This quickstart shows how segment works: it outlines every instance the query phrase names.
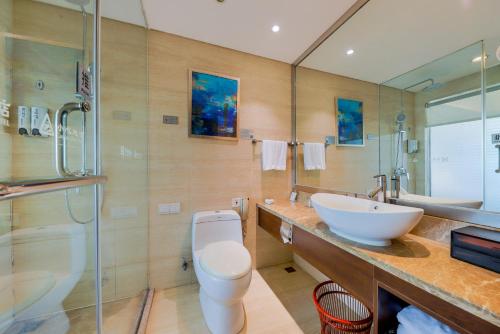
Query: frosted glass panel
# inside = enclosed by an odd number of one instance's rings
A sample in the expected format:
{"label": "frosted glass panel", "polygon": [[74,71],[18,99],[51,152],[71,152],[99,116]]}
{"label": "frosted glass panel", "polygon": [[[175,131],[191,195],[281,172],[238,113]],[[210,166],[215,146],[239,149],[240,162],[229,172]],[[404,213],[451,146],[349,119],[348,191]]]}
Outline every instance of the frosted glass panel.
{"label": "frosted glass panel", "polygon": [[474,121],[438,126],[430,128],[430,195],[434,197],[443,197],[457,199],[464,199],[481,200],[482,196],[482,162],[481,145],[482,121]]}

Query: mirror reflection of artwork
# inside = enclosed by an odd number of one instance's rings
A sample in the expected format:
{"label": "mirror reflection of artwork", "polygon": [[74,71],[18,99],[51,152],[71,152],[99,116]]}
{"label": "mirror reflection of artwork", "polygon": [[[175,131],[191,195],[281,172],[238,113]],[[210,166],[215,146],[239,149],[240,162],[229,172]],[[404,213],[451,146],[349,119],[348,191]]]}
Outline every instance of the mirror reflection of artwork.
{"label": "mirror reflection of artwork", "polygon": [[364,133],[363,110],[363,102],[351,99],[337,98],[336,102],[337,138],[337,145],[342,146],[364,146]]}
{"label": "mirror reflection of artwork", "polygon": [[215,74],[202,72],[191,70],[190,73],[190,123],[189,136],[194,137],[204,137],[231,140],[238,140],[238,118],[239,96],[239,79]]}

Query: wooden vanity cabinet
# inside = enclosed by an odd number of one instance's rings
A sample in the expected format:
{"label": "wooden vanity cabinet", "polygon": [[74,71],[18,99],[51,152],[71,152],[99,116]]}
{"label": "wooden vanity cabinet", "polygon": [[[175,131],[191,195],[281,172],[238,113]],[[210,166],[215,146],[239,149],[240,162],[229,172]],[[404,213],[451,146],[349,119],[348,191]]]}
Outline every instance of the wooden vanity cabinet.
{"label": "wooden vanity cabinet", "polygon": [[275,238],[281,242],[282,242],[280,233],[281,223],[281,219],[278,217],[262,209],[258,208],[257,215],[257,224],[265,230]]}
{"label": "wooden vanity cabinet", "polygon": [[319,270],[324,274],[343,287],[373,309],[373,274],[374,266],[360,259],[316,236],[299,228],[294,228],[292,248],[294,252],[306,260]]}
{"label": "wooden vanity cabinet", "polygon": [[[293,239],[292,248],[294,252],[302,257],[327,276],[339,284],[370,307],[374,313],[374,333],[383,334],[389,333],[397,327],[396,314],[404,307],[411,304],[415,306],[461,333],[468,334],[500,334],[500,328],[422,289],[399,278],[390,273],[371,264],[355,256],[311,233],[295,226],[293,230]],[[258,225],[281,241],[280,234],[281,220],[282,219],[258,207]]]}

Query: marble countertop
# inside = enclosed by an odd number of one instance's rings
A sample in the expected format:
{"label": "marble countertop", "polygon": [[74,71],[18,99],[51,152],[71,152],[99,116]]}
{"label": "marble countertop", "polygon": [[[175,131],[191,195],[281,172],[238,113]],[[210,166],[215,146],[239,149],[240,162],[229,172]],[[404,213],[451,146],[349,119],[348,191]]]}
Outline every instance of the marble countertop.
{"label": "marble countertop", "polygon": [[386,271],[481,318],[500,327],[500,275],[488,270],[468,264],[450,257],[450,248],[445,244],[411,234],[406,235],[393,241],[392,245],[384,247],[368,246],[349,241],[336,235],[329,230],[327,225],[323,223],[314,210],[300,203],[294,203],[285,200],[277,201],[271,205],[258,202],[257,206],[279,217],[284,221],[301,228]]}

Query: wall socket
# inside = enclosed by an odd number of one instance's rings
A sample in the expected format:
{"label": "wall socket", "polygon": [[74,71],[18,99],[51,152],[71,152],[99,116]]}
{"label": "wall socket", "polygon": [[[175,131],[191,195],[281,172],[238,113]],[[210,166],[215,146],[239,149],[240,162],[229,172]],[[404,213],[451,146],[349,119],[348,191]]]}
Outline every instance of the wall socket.
{"label": "wall socket", "polygon": [[174,203],[158,204],[158,211],[160,215],[173,214],[179,214],[181,209],[180,203],[178,202]]}
{"label": "wall socket", "polygon": [[242,200],[241,196],[236,198],[232,198],[231,204],[232,208],[240,208]]}

